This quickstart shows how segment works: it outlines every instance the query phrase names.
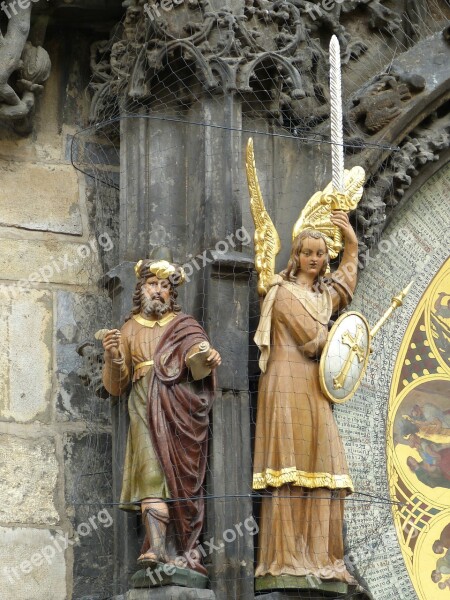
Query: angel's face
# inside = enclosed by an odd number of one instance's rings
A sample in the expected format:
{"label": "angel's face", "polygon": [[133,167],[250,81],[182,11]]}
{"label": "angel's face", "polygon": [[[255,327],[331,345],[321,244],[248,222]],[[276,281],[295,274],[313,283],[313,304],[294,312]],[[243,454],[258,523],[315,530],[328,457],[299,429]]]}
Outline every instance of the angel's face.
{"label": "angel's face", "polygon": [[318,277],[323,271],[328,258],[326,245],[323,239],[319,239],[308,237],[304,239],[301,247],[299,257],[300,270],[303,272],[315,277]]}

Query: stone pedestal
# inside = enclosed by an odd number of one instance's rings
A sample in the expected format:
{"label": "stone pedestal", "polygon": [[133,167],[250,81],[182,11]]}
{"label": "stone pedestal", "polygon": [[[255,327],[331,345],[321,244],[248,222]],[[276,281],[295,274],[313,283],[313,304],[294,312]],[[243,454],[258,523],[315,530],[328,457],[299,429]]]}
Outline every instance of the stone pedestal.
{"label": "stone pedestal", "polygon": [[259,599],[272,600],[288,600],[294,598],[313,600],[321,600],[327,598],[341,599],[350,598],[353,600],[371,600],[371,595],[358,585],[349,585],[345,583],[336,581],[322,581],[316,578],[281,575],[276,577],[272,576],[260,577],[255,579],[255,597]]}
{"label": "stone pedestal", "polygon": [[179,586],[163,586],[165,587],[146,589],[134,589],[129,591],[125,596],[125,600],[215,600],[216,596],[212,590],[186,588]]}
{"label": "stone pedestal", "polygon": [[309,592],[319,590],[322,592],[331,592],[335,594],[347,594],[349,588],[355,588],[355,586],[350,586],[345,583],[336,581],[323,581],[315,577],[306,577],[286,575],[273,576],[268,575],[264,577],[257,577],[255,580],[255,592],[261,592],[275,590],[283,590],[283,592],[292,591],[297,593],[301,590],[306,590]]}
{"label": "stone pedestal", "polygon": [[208,577],[188,568],[181,568],[174,565],[159,563],[153,567],[145,568],[138,571],[131,577],[131,583],[133,588],[157,588],[163,586],[183,586],[184,588],[201,589],[205,589],[208,584]]}
{"label": "stone pedestal", "polygon": [[296,590],[271,592],[267,594],[258,595],[254,598],[258,600],[292,600],[296,598],[300,600],[335,600],[339,599],[364,600],[372,599],[370,595],[356,593],[353,591],[349,591],[346,593],[341,595],[334,592],[330,592],[308,589],[310,590]]}

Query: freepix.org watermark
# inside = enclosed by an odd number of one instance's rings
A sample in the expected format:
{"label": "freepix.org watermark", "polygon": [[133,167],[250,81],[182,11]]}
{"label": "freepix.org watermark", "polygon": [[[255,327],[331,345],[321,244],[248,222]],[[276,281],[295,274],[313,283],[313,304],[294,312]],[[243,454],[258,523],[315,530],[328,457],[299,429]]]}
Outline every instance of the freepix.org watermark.
{"label": "freepix.org watermark", "polygon": [[152,584],[156,585],[162,581],[165,575],[169,577],[174,575],[177,568],[189,568],[199,555],[205,558],[216,552],[219,553],[223,552],[227,543],[231,543],[240,537],[247,535],[255,536],[260,531],[257,523],[252,515],[242,522],[235,524],[233,527],[223,531],[221,538],[217,539],[213,537],[196,546],[196,548],[177,557],[169,563],[161,564],[154,568],[148,567],[145,572]]}
{"label": "freepix.org watermark", "polygon": [[157,2],[151,3],[147,2],[143,8],[145,13],[150,20],[153,21],[158,17],[162,16],[161,15],[160,9],[166,12],[170,12],[174,7],[182,4],[186,0],[158,0]]}
{"label": "freepix.org watermark", "polygon": [[29,9],[31,5],[36,3],[41,0],[11,0],[8,2],[2,1],[0,4],[0,10],[5,14],[8,19],[10,19],[14,16],[18,15],[20,10],[25,10]]}
{"label": "freepix.org watermark", "polygon": [[[220,241],[215,244],[214,251],[220,255],[226,255],[230,250],[230,246],[233,250],[238,244],[247,245],[251,243],[252,239],[245,227],[242,227],[234,233],[228,235],[225,239]],[[194,256],[192,254],[188,255],[189,260],[182,265],[185,275],[185,281],[188,283],[195,270],[199,271],[215,260],[212,250],[206,250],[201,253]],[[175,285],[178,283],[177,276],[173,276],[172,281]]]}
{"label": "freepix.org watermark", "polygon": [[68,533],[63,534],[59,532],[54,538],[51,544],[48,544],[32,554],[28,559],[24,560],[15,567],[4,567],[3,572],[9,582],[13,584],[18,582],[25,576],[32,574],[33,570],[44,565],[44,563],[51,565],[57,553],[62,553],[69,547],[80,544],[80,539],[89,536],[101,527],[108,528],[113,524],[113,519],[107,509],[102,509],[96,515],[92,516],[85,522],[79,524],[76,529],[74,537],[71,540]]}
{"label": "freepix.org watermark", "polygon": [[321,0],[320,6],[316,4],[309,3],[305,5],[304,9],[312,19],[314,21],[319,17],[323,16],[323,11],[329,12],[333,10],[336,6],[336,5],[340,5],[344,4],[345,0]]}

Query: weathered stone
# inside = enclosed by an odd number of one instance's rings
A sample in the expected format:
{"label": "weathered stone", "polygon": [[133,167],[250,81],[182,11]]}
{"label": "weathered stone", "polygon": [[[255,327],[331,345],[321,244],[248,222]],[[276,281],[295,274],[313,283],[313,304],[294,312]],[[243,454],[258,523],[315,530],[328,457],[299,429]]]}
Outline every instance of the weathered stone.
{"label": "weathered stone", "polygon": [[66,243],[54,240],[43,241],[7,239],[3,238],[0,242],[0,279],[10,280],[17,282],[7,291],[3,285],[0,290],[3,295],[7,294],[11,297],[16,297],[20,292],[19,287],[25,287],[32,283],[47,282],[84,286],[95,285],[100,277],[100,268],[98,263],[97,246],[96,242],[83,244],[79,243]]}
{"label": "weathered stone", "polygon": [[80,209],[78,202],[79,195],[77,174],[71,165],[32,164],[17,162],[10,162],[0,164],[0,176],[2,180],[2,209],[0,219],[0,225],[36,230],[48,231],[78,235],[83,234]]}
{"label": "weathered stone", "polygon": [[1,37],[2,42],[0,48],[0,121],[11,122],[16,130],[20,133],[30,133],[32,120],[34,114],[35,96],[44,90],[42,85],[49,77],[51,66],[50,60],[46,51],[40,46],[35,46],[27,39],[30,29],[30,25],[32,5],[25,3],[18,12],[13,6],[2,8],[8,18],[6,31]]}
{"label": "weathered stone", "polygon": [[80,598],[100,599],[112,596],[113,588],[112,575],[114,570],[112,553],[113,549],[113,510],[111,506],[112,492],[111,472],[112,468],[111,438],[110,433],[94,434],[67,434],[64,439],[65,475],[66,502],[67,512],[74,529],[74,536],[79,538],[79,543],[74,545],[73,598]]}
{"label": "weathered stone", "polygon": [[110,307],[109,298],[65,292],[57,292],[56,297],[57,314],[56,319],[56,355],[58,388],[57,397],[57,420],[75,420],[86,419],[90,422],[96,421],[106,424],[110,424],[110,401],[96,397],[93,381],[86,386],[79,375],[83,365],[83,360],[77,350],[84,343],[88,341],[97,344],[101,349],[101,343],[94,340],[94,332],[109,325],[110,321]]}
{"label": "weathered stone", "polygon": [[0,522],[9,523],[46,524],[55,524],[60,520],[54,501],[58,472],[58,465],[56,457],[54,440],[42,438],[34,439],[30,437],[25,439],[3,433],[0,437],[0,469],[2,481],[0,488]]}
{"label": "weathered stone", "polygon": [[6,528],[0,527],[0,562],[1,598],[7,600],[66,600],[66,568],[64,551],[54,544],[55,536],[48,530],[28,528]]}
{"label": "weathered stone", "polygon": [[450,146],[450,115],[447,113],[440,117],[435,114],[425,123],[418,127],[405,138],[399,149],[381,169],[378,177],[373,179],[371,184],[367,185],[360,205],[358,209],[358,224],[362,230],[360,234],[360,261],[363,268],[368,260],[367,250],[372,247],[380,240],[382,232],[388,221],[385,217],[386,212],[388,216],[393,210],[404,198],[410,187],[416,185],[422,173],[428,169],[431,163],[436,163],[448,150]]}
{"label": "weathered stone", "polygon": [[212,590],[196,589],[192,589],[176,586],[163,586],[165,587],[149,590],[139,589],[131,590],[125,595],[126,600],[215,600],[216,596]]}
{"label": "weathered stone", "polygon": [[0,324],[0,418],[23,422],[27,422],[37,418],[48,423],[51,395],[52,343],[52,295],[46,291],[36,290],[23,291],[14,301],[0,293],[0,309],[2,313]]}

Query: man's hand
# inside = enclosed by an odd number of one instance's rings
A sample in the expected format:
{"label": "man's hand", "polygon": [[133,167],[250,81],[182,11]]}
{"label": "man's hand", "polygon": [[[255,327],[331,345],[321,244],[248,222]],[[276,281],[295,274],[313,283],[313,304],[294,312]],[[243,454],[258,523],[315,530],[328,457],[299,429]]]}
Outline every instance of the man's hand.
{"label": "man's hand", "polygon": [[221,365],[221,357],[217,350],[211,348],[210,354],[209,355],[206,361],[208,365],[211,369],[214,369]]}
{"label": "man's hand", "polygon": [[344,238],[347,243],[352,244],[356,244],[358,243],[356,235],[349,221],[348,214],[342,211],[332,211],[330,219],[333,224],[341,229]]}
{"label": "man's hand", "polygon": [[119,349],[120,345],[121,333],[118,329],[114,329],[108,331],[103,338],[102,342],[105,352],[105,357],[111,359],[115,359],[120,358],[121,354]]}

